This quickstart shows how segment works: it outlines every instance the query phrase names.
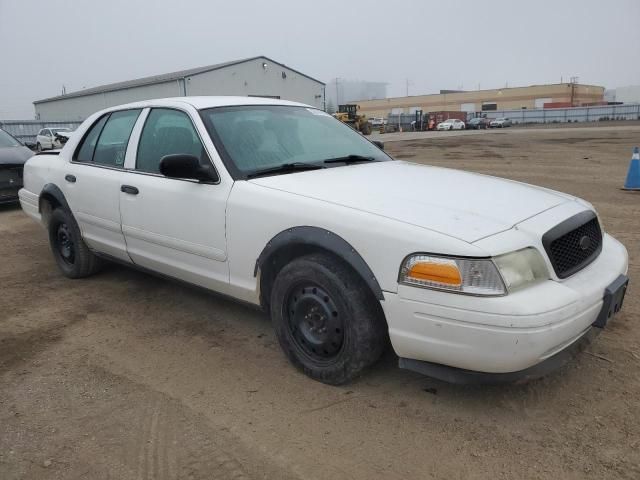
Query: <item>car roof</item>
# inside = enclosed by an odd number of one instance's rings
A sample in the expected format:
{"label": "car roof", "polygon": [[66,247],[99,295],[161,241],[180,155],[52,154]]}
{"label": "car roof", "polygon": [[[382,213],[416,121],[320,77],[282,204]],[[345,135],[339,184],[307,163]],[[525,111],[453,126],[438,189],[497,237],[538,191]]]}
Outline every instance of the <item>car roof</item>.
{"label": "car roof", "polygon": [[103,111],[137,108],[171,106],[178,106],[187,104],[199,109],[203,109],[217,107],[251,105],[269,105],[296,106],[312,108],[316,108],[306,104],[284,100],[259,97],[227,96],[190,96],[185,97],[173,97],[141,101],[112,107]]}

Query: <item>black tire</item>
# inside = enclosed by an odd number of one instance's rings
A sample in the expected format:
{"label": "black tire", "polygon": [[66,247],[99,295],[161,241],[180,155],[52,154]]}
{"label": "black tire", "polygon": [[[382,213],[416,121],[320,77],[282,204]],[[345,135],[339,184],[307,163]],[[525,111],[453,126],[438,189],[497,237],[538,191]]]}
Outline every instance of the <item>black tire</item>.
{"label": "black tire", "polygon": [[42,152],[43,149],[42,148],[41,144],[38,142],[36,145],[36,151],[38,152]]}
{"label": "black tire", "polygon": [[101,259],[94,255],[83,241],[79,228],[71,213],[66,210],[61,208],[57,208],[52,212],[48,226],[50,247],[52,251],[54,258],[60,270],[66,277],[74,279],[87,277],[97,272],[100,268],[102,264]]}
{"label": "black tire", "polygon": [[271,317],[279,343],[291,363],[309,377],[327,384],[338,385],[352,381],[379,359],[387,344],[387,327],[378,300],[354,271],[328,254],[313,254],[296,259],[284,267],[275,279],[270,300]]}

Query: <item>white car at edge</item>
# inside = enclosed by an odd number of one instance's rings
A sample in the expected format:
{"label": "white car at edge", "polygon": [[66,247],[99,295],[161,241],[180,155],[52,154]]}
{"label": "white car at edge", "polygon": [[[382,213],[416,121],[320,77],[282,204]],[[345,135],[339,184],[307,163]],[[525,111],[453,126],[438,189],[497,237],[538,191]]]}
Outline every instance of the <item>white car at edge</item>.
{"label": "white car at edge", "polygon": [[456,119],[449,119],[439,123],[436,128],[438,131],[453,130],[465,130],[465,124],[462,120]]}
{"label": "white car at edge", "polygon": [[473,173],[395,161],[367,139],[320,110],[287,101],[238,97],[188,97],[145,101],[102,110],[84,121],[59,154],[39,154],[26,162],[23,188],[19,193],[22,209],[46,228],[57,265],[71,279],[95,274],[105,258],[179,279],[261,306],[270,313],[279,342],[291,362],[310,377],[331,384],[347,383],[378,360],[389,339],[402,367],[451,381],[508,381],[539,376],[563,363],[575,347],[598,331],[620,308],[627,283],[627,253],[624,246],[603,231],[591,204],[574,197],[521,183]]}
{"label": "white car at edge", "polygon": [[46,127],[39,131],[36,137],[36,147],[37,151],[42,151],[46,149],[58,149],[63,147],[70,137],[73,132],[69,128],[63,127]]}

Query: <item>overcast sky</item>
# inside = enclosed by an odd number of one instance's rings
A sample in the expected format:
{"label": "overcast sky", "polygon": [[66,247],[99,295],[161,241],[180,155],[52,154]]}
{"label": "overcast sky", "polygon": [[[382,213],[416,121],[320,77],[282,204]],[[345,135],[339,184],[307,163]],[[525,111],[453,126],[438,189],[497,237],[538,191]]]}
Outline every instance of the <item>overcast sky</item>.
{"label": "overcast sky", "polygon": [[0,0],[0,119],[34,118],[32,101],[60,94],[64,84],[68,92],[107,83],[260,55],[264,55],[326,82],[335,77],[389,82],[388,96],[404,95],[408,77],[410,94],[432,93],[445,88],[475,89],[557,82],[579,75],[580,82],[611,87],[640,84],[640,0],[433,1],[423,0],[316,0],[237,0],[231,1],[187,0]]}

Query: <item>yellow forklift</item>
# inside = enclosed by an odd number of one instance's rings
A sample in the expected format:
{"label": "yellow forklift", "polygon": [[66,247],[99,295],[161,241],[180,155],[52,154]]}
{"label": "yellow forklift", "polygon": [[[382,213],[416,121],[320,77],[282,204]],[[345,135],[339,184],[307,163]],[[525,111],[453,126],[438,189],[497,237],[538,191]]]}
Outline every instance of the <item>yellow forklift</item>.
{"label": "yellow forklift", "polygon": [[365,135],[371,134],[371,126],[368,121],[366,115],[357,113],[361,106],[354,104],[347,104],[338,106],[338,112],[334,114],[334,117],[340,121],[350,126],[357,131]]}

